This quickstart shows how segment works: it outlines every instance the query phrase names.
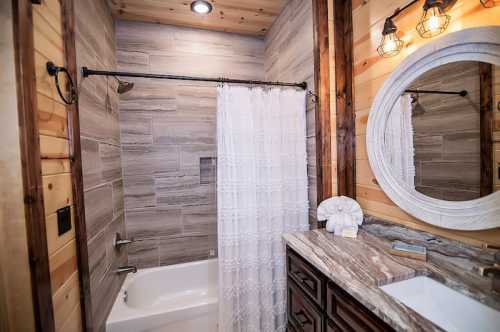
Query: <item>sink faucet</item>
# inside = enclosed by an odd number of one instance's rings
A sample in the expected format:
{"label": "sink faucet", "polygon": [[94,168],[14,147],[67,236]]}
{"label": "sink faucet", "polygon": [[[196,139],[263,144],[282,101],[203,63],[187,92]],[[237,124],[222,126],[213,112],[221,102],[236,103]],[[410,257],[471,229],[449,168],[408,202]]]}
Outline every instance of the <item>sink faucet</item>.
{"label": "sink faucet", "polygon": [[135,266],[121,266],[123,267],[118,267],[114,272],[118,274],[129,273],[136,273],[137,271],[137,267]]}
{"label": "sink faucet", "polygon": [[494,257],[495,257],[495,262],[492,266],[486,267],[482,267],[480,268],[480,272],[482,276],[486,276],[491,275],[492,277],[492,290],[496,292],[500,293],[500,252],[497,252]]}

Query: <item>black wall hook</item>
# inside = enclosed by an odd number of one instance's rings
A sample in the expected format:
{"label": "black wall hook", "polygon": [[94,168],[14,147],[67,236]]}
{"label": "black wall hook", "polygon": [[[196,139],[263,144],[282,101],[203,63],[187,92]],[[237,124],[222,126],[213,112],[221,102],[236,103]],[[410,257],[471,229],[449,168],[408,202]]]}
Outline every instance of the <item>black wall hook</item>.
{"label": "black wall hook", "polygon": [[[46,63],[47,72],[50,76],[54,76],[57,90],[60,97],[64,103],[70,105],[76,102],[77,98],[77,94],[74,85],[74,83],[69,73],[66,68],[57,66],[52,62],[50,61]],[[67,99],[63,94],[59,82],[59,74],[60,72],[64,73],[69,83],[69,96]]]}

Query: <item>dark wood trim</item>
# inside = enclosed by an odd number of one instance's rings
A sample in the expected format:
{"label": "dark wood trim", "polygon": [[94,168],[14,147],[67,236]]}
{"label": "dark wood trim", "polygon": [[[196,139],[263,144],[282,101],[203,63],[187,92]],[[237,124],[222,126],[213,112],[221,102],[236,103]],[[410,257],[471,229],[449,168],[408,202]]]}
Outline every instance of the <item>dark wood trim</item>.
{"label": "dark wood trim", "polygon": [[[72,180],[73,200],[75,207],[75,231],[77,247],[77,253],[80,289],[80,293],[81,307],[83,330],[92,331],[93,326],[92,321],[91,299],[90,286],[90,276],[85,218],[83,178],[82,171],[82,163],[80,137],[79,114],[78,100],[74,104],[67,106],[68,116],[68,137],[70,141],[71,170]],[[77,81],[78,73],[76,59],[75,29],[74,0],[61,0],[61,12],[63,31],[63,35],[66,63],[67,69],[73,80],[77,91]]]}
{"label": "dark wood trim", "polygon": [[480,188],[480,196],[483,197],[493,193],[493,143],[492,139],[493,127],[493,68],[491,64],[479,62],[480,89],[480,150],[481,154],[480,167],[481,171]]}
{"label": "dark wood trim", "polygon": [[314,70],[315,88],[317,96],[317,103],[315,111],[315,120],[317,175],[317,202],[319,203],[325,199],[331,197],[333,193],[332,178],[332,143],[331,130],[330,107],[330,65],[329,42],[328,11],[328,0],[312,0],[313,5],[314,45]]}
{"label": "dark wood trim", "polygon": [[32,3],[28,0],[13,0],[13,18],[17,87],[21,155],[26,222],[30,265],[33,302],[36,327],[38,331],[51,332],[55,330],[50,278],[49,259],[46,234],[41,167],[36,89],[32,9]]}
{"label": "dark wood trim", "polygon": [[333,17],[334,15],[334,44],[336,104],[337,170],[338,194],[350,197],[356,199],[356,162],[355,139],[355,122],[354,105],[353,82],[353,46],[352,13],[352,0],[334,0]]}

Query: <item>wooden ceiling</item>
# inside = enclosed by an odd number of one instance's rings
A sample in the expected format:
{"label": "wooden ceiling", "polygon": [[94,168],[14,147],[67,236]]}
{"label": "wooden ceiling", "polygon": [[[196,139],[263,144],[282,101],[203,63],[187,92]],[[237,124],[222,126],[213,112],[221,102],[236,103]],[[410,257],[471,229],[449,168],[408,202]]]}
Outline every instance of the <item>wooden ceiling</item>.
{"label": "wooden ceiling", "polygon": [[282,10],[288,0],[209,0],[213,7],[213,11],[210,14],[204,15],[197,14],[191,11],[190,7],[192,0],[107,0],[115,18],[129,20],[151,22],[229,32],[258,36],[264,36],[269,29],[276,18]]}

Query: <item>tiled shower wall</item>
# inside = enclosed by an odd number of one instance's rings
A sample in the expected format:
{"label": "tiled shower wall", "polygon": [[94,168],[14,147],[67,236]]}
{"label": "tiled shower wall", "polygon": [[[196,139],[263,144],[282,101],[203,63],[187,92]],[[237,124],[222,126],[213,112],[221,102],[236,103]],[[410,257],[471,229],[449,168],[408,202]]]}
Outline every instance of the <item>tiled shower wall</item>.
{"label": "tiled shower wall", "polygon": [[[123,214],[123,191],[120,144],[118,101],[116,90],[116,81],[112,78],[94,76],[86,79],[79,78],[79,103],[84,193],[85,212],[90,274],[91,308],[94,331],[104,331],[105,320],[114,302],[125,276],[116,274],[114,270],[119,266],[127,264],[126,250],[118,251],[113,248],[114,235],[118,232],[125,235],[125,226]],[[104,1],[96,0],[75,0],[76,38],[76,57],[78,68],[85,66],[95,69],[112,70],[116,67],[114,24],[109,9]]]}
{"label": "tiled shower wall", "polygon": [[[314,52],[313,29],[312,1],[296,0],[290,0],[272,26],[265,38],[265,78],[272,81],[307,82],[309,90],[314,91]],[[312,228],[316,227],[317,190],[316,171],[316,160],[315,111],[315,104],[312,98],[308,96],[306,119],[307,125],[307,149],[308,161],[309,219]]]}
{"label": "tiled shower wall", "polygon": [[[135,243],[129,247],[129,263],[142,268],[204,259],[216,255],[217,239],[215,174],[216,166],[216,85],[212,83],[133,79],[135,85],[134,89],[120,97],[120,113],[126,225],[128,236],[136,239]],[[246,79],[264,79],[264,40],[232,34],[154,24],[118,21],[116,27],[118,65],[120,70],[208,77],[228,77]]]}

